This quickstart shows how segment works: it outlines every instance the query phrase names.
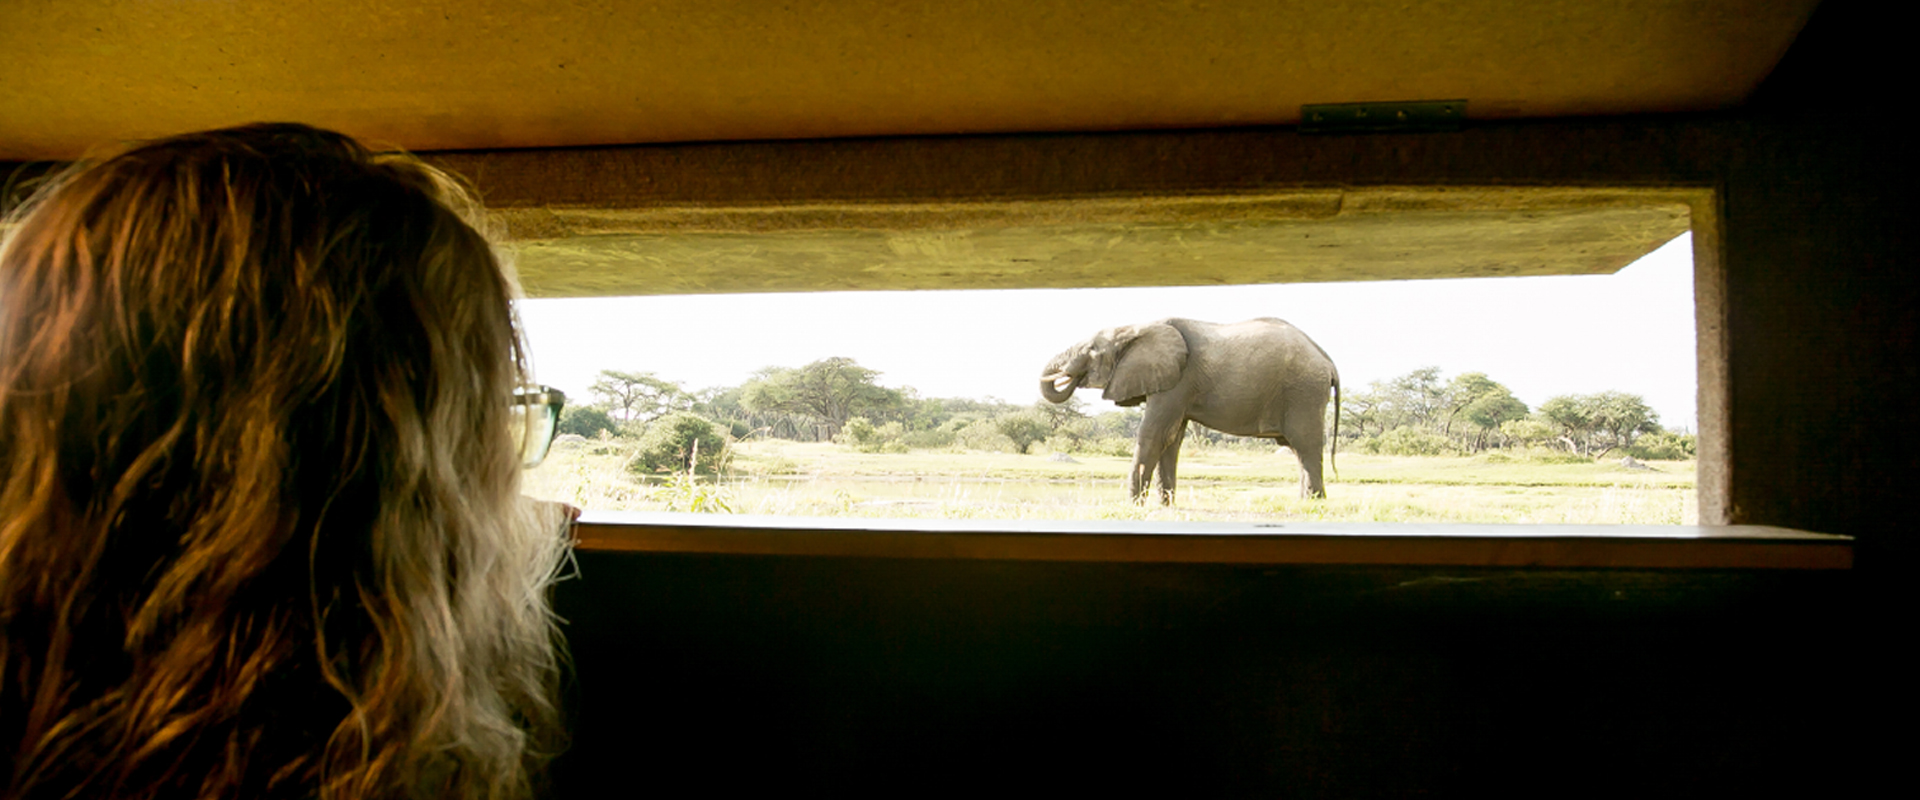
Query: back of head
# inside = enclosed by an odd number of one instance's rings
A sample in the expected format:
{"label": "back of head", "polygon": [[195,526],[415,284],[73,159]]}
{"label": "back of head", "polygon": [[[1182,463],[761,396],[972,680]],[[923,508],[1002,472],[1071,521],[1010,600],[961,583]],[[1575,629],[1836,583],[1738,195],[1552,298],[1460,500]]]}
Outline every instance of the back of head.
{"label": "back of head", "polygon": [[554,643],[544,590],[562,544],[518,494],[519,451],[509,434],[509,400],[526,373],[511,306],[512,282],[471,220],[472,202],[448,177],[407,156],[372,153],[346,136],[296,125],[259,125],[158,140],[71,168],[28,202],[0,251],[0,796],[510,796],[523,793],[553,716]]}

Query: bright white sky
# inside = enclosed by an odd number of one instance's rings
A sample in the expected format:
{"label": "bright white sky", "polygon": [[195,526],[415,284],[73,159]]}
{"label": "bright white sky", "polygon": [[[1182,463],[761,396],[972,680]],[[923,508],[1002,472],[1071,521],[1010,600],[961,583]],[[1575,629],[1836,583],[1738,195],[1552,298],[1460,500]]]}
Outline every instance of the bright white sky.
{"label": "bright white sky", "polygon": [[[1438,366],[1446,378],[1468,371],[1485,372],[1533,408],[1554,395],[1617,390],[1644,396],[1667,427],[1694,430],[1696,373],[1691,235],[1684,235],[1613,275],[1175,288],[816,293],[525,300],[520,307],[540,381],[565,390],[571,402],[589,402],[587,388],[601,369],[650,372],[691,389],[739,384],[760,367],[793,366],[843,355],[880,372],[882,385],[916,388],[923,397],[994,397],[1022,404],[1038,401],[1038,374],[1051,356],[1103,328],[1177,316],[1224,323],[1269,315],[1287,320],[1315,339],[1335,361],[1346,390],[1358,390],[1424,366]],[[1093,413],[1115,409],[1092,392],[1081,392]]]}

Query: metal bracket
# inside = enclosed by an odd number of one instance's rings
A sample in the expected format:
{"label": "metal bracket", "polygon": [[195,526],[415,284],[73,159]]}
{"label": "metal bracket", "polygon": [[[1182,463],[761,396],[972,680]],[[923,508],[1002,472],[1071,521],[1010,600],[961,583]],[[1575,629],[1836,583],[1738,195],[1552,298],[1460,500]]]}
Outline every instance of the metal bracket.
{"label": "metal bracket", "polygon": [[1456,100],[1302,105],[1299,131],[1305,133],[1354,133],[1451,131],[1459,129],[1464,119],[1467,100]]}

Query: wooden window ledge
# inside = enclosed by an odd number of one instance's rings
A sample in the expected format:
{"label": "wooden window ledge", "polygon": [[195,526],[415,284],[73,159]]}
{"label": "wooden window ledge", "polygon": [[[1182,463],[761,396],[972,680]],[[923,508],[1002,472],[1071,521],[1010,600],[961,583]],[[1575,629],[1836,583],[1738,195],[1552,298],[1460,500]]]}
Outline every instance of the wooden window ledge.
{"label": "wooden window ledge", "polygon": [[1201,522],[823,518],[588,511],[575,528],[577,548],[587,551],[874,558],[1139,563],[1143,562],[1296,565],[1428,565],[1494,567],[1680,569],[1851,569],[1852,538],[1757,525],[1710,526],[1504,525],[1287,522],[1263,523]]}

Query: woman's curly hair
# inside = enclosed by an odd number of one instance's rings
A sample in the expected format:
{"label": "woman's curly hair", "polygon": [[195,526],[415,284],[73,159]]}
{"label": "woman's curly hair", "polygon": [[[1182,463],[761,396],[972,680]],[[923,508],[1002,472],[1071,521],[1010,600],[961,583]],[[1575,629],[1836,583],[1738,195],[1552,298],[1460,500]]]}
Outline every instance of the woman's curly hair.
{"label": "woman's curly hair", "polygon": [[556,736],[557,637],[546,594],[564,545],[559,518],[519,497],[519,450],[510,433],[510,401],[527,368],[512,308],[514,282],[481,232],[470,192],[411,156],[375,153],[342,134],[282,123],[198,133],[146,143],[66,169],[15,214],[0,244],[0,797],[509,797],[526,795]]}

